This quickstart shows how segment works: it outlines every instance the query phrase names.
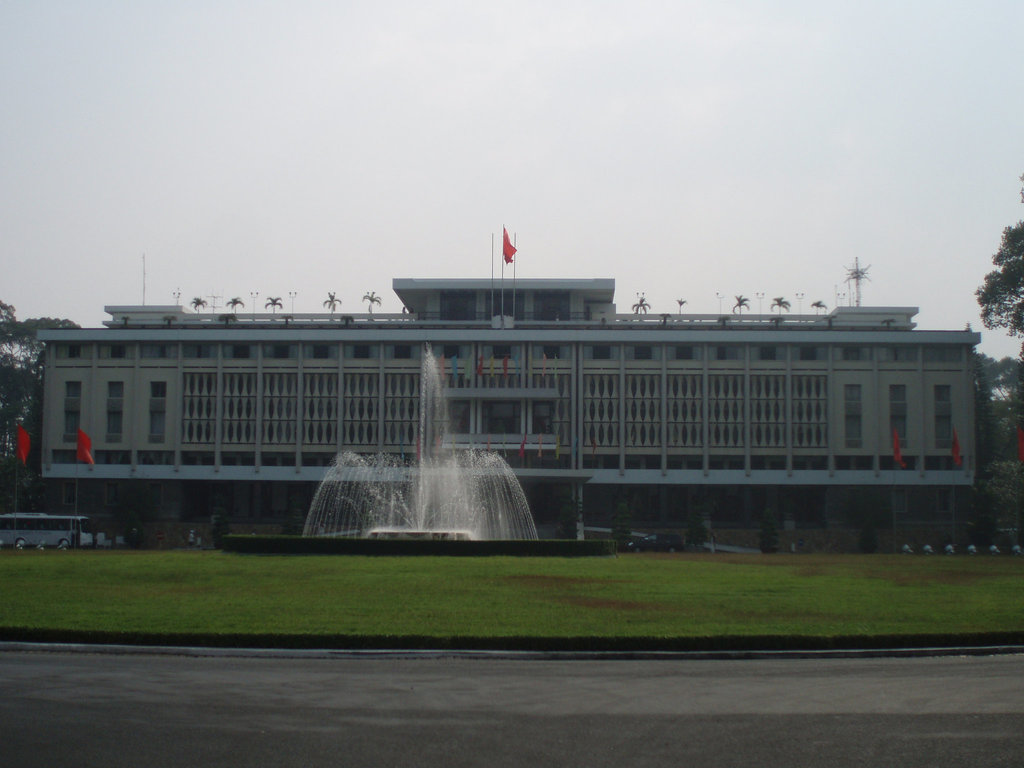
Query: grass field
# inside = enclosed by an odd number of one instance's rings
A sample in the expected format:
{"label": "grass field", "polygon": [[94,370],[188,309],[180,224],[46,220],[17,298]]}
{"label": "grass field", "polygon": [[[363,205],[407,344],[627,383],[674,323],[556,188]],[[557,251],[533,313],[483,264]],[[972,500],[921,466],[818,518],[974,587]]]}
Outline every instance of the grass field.
{"label": "grass field", "polygon": [[647,648],[671,639],[696,638],[713,648],[716,638],[770,637],[804,639],[987,635],[1024,637],[1024,559],[1008,557],[749,555],[625,555],[614,558],[439,558],[243,556],[213,552],[4,551],[0,553],[0,638],[96,634],[107,640],[118,637],[231,637],[230,642],[274,643],[275,635],[332,645],[359,644],[358,638],[409,640],[410,644],[446,645],[456,637],[501,647],[503,638],[648,638]]}

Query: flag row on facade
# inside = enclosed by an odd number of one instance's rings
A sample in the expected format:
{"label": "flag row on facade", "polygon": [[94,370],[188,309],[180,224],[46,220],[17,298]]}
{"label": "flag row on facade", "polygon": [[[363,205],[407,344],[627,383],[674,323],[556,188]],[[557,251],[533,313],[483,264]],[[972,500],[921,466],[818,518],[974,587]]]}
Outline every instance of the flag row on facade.
{"label": "flag row on facade", "polygon": [[[899,433],[897,429],[893,428],[892,433],[894,466],[895,465],[906,470],[907,465],[902,455]],[[951,451],[951,456],[955,466],[960,467],[963,463],[958,435],[955,427],[952,434]],[[1024,453],[1022,453],[1023,437],[1022,429],[1018,428],[1018,454],[1022,461],[1024,461]]]}
{"label": "flag row on facade", "polygon": [[[82,429],[78,429],[76,441],[76,459],[81,463],[94,464],[91,439]],[[27,461],[31,446],[31,437],[22,425],[17,425],[16,450],[16,457],[23,465],[27,465]]]}

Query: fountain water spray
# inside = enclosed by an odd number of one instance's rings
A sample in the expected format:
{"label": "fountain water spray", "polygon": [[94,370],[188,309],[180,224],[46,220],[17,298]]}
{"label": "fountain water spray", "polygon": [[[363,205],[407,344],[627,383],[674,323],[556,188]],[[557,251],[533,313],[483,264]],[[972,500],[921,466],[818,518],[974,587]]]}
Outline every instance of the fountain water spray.
{"label": "fountain water spray", "polygon": [[445,384],[429,345],[425,345],[421,373],[416,465],[410,466],[393,454],[361,455],[345,451],[335,458],[317,489],[306,520],[303,535],[381,538],[502,539],[537,539],[536,530],[523,489],[506,461],[497,453],[472,449],[454,449],[448,431],[449,420]]}

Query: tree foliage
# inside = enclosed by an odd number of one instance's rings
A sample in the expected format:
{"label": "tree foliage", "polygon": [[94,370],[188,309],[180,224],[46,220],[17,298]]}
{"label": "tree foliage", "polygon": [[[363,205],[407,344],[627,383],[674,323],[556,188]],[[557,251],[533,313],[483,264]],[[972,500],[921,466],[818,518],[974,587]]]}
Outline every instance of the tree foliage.
{"label": "tree foliage", "polygon": [[[39,330],[55,328],[78,328],[76,324],[66,319],[38,318],[18,321],[14,307],[0,300],[0,455],[5,466],[0,475],[0,506],[10,507],[13,497],[15,475],[19,484],[19,509],[39,509],[42,497],[42,487],[40,477],[40,439],[42,422],[43,343],[36,337]],[[27,468],[15,469],[16,429],[20,423],[33,438]]]}
{"label": "tree foliage", "polygon": [[986,275],[983,285],[975,291],[981,310],[981,318],[986,328],[1004,328],[1013,336],[1024,336],[1024,220],[1015,226],[1004,229],[1000,248],[992,258],[995,270]]}

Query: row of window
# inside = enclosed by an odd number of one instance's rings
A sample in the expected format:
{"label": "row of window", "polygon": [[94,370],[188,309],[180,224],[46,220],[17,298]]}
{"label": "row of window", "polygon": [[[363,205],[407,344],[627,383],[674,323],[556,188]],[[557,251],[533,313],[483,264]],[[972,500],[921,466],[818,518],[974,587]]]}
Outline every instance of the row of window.
{"label": "row of window", "polygon": [[[183,359],[216,359],[220,351],[224,359],[256,359],[262,346],[263,359],[296,359],[301,352],[306,359],[337,359],[341,353],[346,359],[378,359],[383,353],[384,359],[420,359],[422,348],[420,344],[298,344],[294,343],[238,344],[200,344],[187,343],[180,346]],[[672,345],[638,344],[597,344],[583,346],[583,357],[588,360],[618,360],[621,354],[628,360],[661,360],[663,355],[670,360],[742,360],[749,346],[744,344]],[[879,347],[848,345],[835,345],[832,352],[834,361],[867,362],[876,358],[883,362],[917,362],[919,346],[913,345]],[[828,359],[828,347],[817,345],[749,345],[750,359],[756,361],[786,361],[788,348],[793,350],[792,359],[799,361],[823,361]],[[922,348],[924,362],[963,362],[963,347],[952,345],[929,345]],[[144,359],[178,359],[178,344],[138,344],[138,355]],[[477,347],[476,354],[499,359],[520,356],[518,345],[500,344],[484,344]],[[131,344],[99,344],[100,359],[132,359],[136,346]],[[474,354],[474,345],[440,343],[433,346],[435,355],[464,358]],[[59,344],[56,353],[60,359],[81,359],[90,357],[92,344]],[[565,359],[571,352],[566,345],[533,345],[534,359]]]}
{"label": "row of window", "polygon": [[[934,385],[932,390],[933,400],[934,436],[937,448],[951,448],[953,436],[952,401],[952,387],[946,384]],[[862,444],[862,387],[858,384],[845,384],[844,389],[844,435],[846,448],[859,448]],[[891,384],[888,391],[889,397],[889,430],[899,437],[901,450],[908,448],[907,421],[908,404],[906,384]]]}

